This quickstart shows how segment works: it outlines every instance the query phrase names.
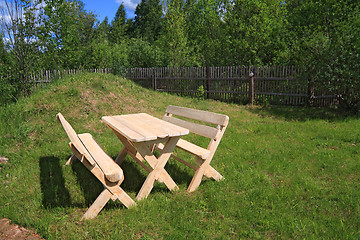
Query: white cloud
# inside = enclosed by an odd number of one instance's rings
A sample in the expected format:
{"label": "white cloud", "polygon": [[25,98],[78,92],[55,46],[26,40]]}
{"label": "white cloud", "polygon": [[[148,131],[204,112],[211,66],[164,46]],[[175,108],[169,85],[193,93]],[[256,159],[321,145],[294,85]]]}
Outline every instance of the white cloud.
{"label": "white cloud", "polygon": [[119,4],[123,3],[126,9],[131,10],[129,11],[133,11],[135,10],[137,5],[142,1],[140,0],[116,0],[116,3],[120,3]]}

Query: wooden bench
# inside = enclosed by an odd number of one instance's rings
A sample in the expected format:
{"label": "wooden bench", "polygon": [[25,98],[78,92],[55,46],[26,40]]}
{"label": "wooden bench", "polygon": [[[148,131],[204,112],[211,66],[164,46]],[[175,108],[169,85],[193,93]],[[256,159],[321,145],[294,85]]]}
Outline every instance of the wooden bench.
{"label": "wooden bench", "polygon": [[113,159],[105,153],[105,152],[89,133],[80,134],[78,135],[60,112],[56,116],[70,139],[70,148],[72,152],[72,155],[65,165],[67,165],[76,159],[79,159],[88,169],[104,186],[104,190],[86,212],[82,218],[83,219],[90,219],[96,217],[101,210],[110,199],[114,201],[118,199],[127,207],[129,207],[136,204],[126,193],[120,186],[124,179],[123,172],[119,165],[117,165]]}
{"label": "wooden bench", "polygon": [[[225,115],[211,112],[176,106],[167,106],[163,120],[188,129],[190,132],[211,139],[206,149],[181,138],[175,146],[193,155],[196,166],[178,157],[173,154],[172,157],[182,163],[195,170],[195,173],[187,190],[187,191],[192,192],[196,190],[200,184],[203,176],[217,180],[217,181],[223,179],[223,176],[210,166],[210,163],[213,157],[227,127],[229,121],[229,117]],[[199,123],[192,122],[187,120],[193,120],[211,124],[214,126],[210,126]],[[162,150],[164,146],[162,144],[158,144],[156,149]],[[180,119],[179,117],[185,118],[186,120]]]}

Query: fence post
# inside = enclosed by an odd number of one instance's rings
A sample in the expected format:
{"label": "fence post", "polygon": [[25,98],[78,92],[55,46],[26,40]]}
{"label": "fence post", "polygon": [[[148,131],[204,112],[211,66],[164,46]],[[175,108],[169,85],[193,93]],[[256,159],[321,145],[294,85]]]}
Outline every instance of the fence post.
{"label": "fence post", "polygon": [[308,87],[307,91],[308,99],[308,106],[313,106],[314,104],[314,98],[315,94],[314,87],[314,81],[313,83],[312,79],[308,79]]}
{"label": "fence post", "polygon": [[153,69],[152,78],[153,86],[153,90],[157,91],[156,90],[157,88],[156,79],[156,72],[154,67]]}
{"label": "fence post", "polygon": [[207,94],[206,92],[207,99],[209,99],[210,83],[210,69],[208,65],[207,67],[207,71],[206,75],[207,79],[207,84],[206,82],[207,86],[206,84],[207,87],[206,90]]}
{"label": "fence post", "polygon": [[251,105],[255,104],[254,103],[254,74],[255,73],[251,72],[249,74],[249,97]]}

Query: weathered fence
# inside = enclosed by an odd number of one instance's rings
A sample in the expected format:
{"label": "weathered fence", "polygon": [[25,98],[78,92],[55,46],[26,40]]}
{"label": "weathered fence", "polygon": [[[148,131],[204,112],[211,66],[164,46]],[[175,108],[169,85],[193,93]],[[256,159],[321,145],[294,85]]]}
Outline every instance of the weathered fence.
{"label": "weathered fence", "polygon": [[262,103],[292,105],[304,105],[309,103],[315,106],[327,106],[333,104],[337,101],[336,96],[329,94],[325,89],[313,88],[308,79],[301,78],[301,70],[293,66],[271,66],[261,67],[253,66],[249,67],[243,66],[235,66],[233,67],[214,67],[154,68],[134,68],[128,69],[126,77],[138,83],[143,86],[159,91],[171,92],[183,95],[209,98],[223,101],[239,103]]}
{"label": "weathered fence", "polygon": [[87,72],[107,73],[111,73],[111,69],[109,68],[105,68],[103,69],[80,69],[60,70],[45,70],[41,71],[37,74],[31,74],[29,77],[29,81],[33,83],[36,86],[42,85],[51,82],[55,79],[59,79],[64,78],[69,75],[77,74]]}
{"label": "weathered fence", "polygon": [[[310,104],[314,106],[328,106],[337,103],[337,97],[331,94],[325,89],[314,87],[312,83],[307,79],[302,78],[300,69],[293,66],[267,66],[263,67],[255,66],[234,66],[232,67],[188,67],[176,68],[172,67],[150,68],[129,68],[126,72],[126,77],[147,88],[151,88],[157,91],[163,91],[188,96],[208,98],[223,101],[238,103],[267,103],[277,105],[303,105]],[[84,69],[62,70],[50,70],[42,71],[38,74],[30,76],[30,81],[37,86],[45,84],[54,80],[63,78],[68,75],[86,72],[111,73],[110,67],[105,69]]]}

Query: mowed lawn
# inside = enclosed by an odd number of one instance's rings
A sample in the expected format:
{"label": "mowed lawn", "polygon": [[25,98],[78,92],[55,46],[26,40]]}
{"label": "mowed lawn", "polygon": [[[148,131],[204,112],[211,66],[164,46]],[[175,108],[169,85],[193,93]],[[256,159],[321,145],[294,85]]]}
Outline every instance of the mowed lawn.
{"label": "mowed lawn", "polygon": [[[19,100],[16,104],[0,107],[0,155],[8,157],[10,164],[0,164],[0,216],[26,227],[31,228],[47,239],[238,239],[242,238],[257,239],[358,239],[360,235],[360,215],[359,211],[360,189],[360,117],[346,116],[336,109],[273,106],[267,107],[256,106],[252,107],[177,96],[145,89],[127,80],[108,74],[80,74],[51,84],[44,88],[36,90],[31,97]],[[166,169],[181,189],[171,193],[162,183],[157,183],[147,199],[140,201],[136,207],[126,209],[119,201],[109,202],[95,219],[88,221],[80,221],[81,217],[102,190],[102,186],[79,161],[70,166],[63,166],[71,155],[66,134],[55,117],[60,111],[78,133],[90,132],[108,154],[115,159],[122,146],[114,134],[101,120],[101,116],[145,112],[160,118],[169,104],[227,114],[231,121],[211,164],[224,176],[225,180],[218,182],[205,178],[196,192],[187,194],[186,189],[193,174],[192,170],[173,160],[168,161]],[[122,187],[131,197],[135,197],[148,174],[128,156],[122,166],[125,176]],[[185,137],[206,148],[207,139],[190,135]],[[191,160],[191,156],[177,150],[181,157]]]}

